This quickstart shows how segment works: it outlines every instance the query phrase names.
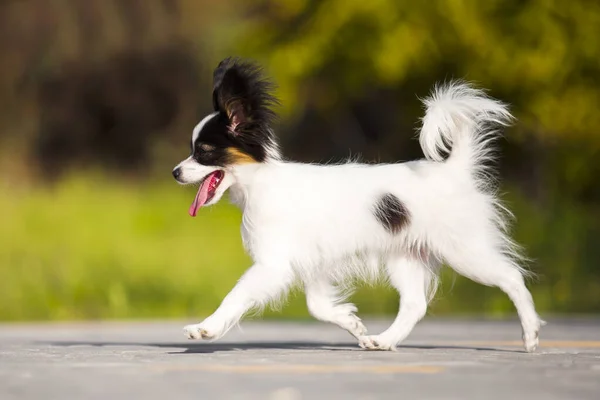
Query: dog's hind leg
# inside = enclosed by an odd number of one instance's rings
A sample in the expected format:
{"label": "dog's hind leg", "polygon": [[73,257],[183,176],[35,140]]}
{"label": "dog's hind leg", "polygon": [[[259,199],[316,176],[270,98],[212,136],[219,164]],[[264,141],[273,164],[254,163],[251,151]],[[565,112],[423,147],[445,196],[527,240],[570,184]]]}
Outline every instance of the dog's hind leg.
{"label": "dog's hind leg", "polygon": [[477,282],[489,286],[496,286],[506,293],[515,305],[522,325],[524,347],[528,352],[532,352],[537,348],[539,341],[539,331],[544,322],[540,319],[535,309],[533,299],[525,284],[522,270],[507,256],[478,240],[470,246],[466,244],[459,250],[451,251],[444,255],[449,264],[456,272]]}
{"label": "dog's hind leg", "polygon": [[396,319],[388,329],[379,335],[361,336],[359,344],[362,348],[374,350],[395,350],[397,344],[408,336],[416,324],[425,316],[428,303],[428,291],[433,288],[436,277],[427,264],[416,257],[410,256],[396,256],[389,258],[386,266],[392,286],[397,289],[401,296],[399,310]]}
{"label": "dog's hind leg", "polygon": [[356,316],[357,309],[355,305],[350,303],[342,303],[345,297],[340,290],[325,278],[321,279],[314,279],[309,282],[305,282],[305,291],[307,302],[307,306],[310,314],[318,320],[335,324],[344,329],[356,338],[366,334],[367,330],[358,316]]}

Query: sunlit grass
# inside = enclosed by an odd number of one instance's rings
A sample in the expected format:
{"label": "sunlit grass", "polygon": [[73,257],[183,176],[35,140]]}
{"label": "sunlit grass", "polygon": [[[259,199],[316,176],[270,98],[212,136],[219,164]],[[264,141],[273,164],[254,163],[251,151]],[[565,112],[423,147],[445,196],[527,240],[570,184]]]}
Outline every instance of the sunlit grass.
{"label": "sunlit grass", "polygon": [[[35,186],[11,188],[4,187],[0,194],[0,320],[7,320],[200,317],[211,314],[251,262],[242,249],[239,226],[241,219],[240,211],[227,203],[201,210],[198,217],[192,218],[186,213],[196,188],[183,188],[171,182],[130,183],[85,175],[64,180],[52,188]],[[458,312],[484,312],[490,315],[505,315],[513,312],[512,306],[504,294],[498,290],[477,285],[445,272],[441,290],[430,311],[434,315]],[[389,288],[378,286],[373,288],[361,287],[352,300],[359,304],[362,315],[395,313],[398,302],[397,295]],[[522,203],[519,208],[529,215],[519,231],[534,247],[543,245],[543,215],[523,208]],[[541,309],[551,307],[550,299],[560,292],[572,297],[569,280],[552,288],[545,278],[535,287],[534,294]],[[303,295],[292,294],[290,303],[280,311],[268,312],[266,316],[307,317]]]}
{"label": "sunlit grass", "polygon": [[238,227],[240,216],[231,206],[224,205],[205,210],[195,220],[187,215],[187,209],[193,197],[193,188],[185,189],[173,184],[130,185],[99,179],[74,178],[62,183],[53,189],[36,189],[13,193],[3,192],[0,196],[2,221],[0,257],[1,272],[0,289],[0,319],[43,319],[178,316],[206,312],[216,306],[221,297],[234,283],[249,262],[242,249]]}

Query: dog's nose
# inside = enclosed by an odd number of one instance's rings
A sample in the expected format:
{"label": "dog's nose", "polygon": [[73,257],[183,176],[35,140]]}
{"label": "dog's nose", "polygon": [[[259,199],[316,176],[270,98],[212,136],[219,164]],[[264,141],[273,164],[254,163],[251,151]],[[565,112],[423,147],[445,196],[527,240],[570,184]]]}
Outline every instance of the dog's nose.
{"label": "dog's nose", "polygon": [[174,178],[177,179],[180,177],[181,173],[181,167],[176,167],[172,172]]}

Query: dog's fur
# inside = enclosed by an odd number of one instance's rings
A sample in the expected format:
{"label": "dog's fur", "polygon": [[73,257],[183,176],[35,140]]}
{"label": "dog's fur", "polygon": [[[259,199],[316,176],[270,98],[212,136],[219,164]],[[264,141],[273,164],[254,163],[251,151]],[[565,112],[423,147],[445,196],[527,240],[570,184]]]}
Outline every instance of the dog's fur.
{"label": "dog's fur", "polygon": [[[273,87],[255,64],[228,58],[219,64],[214,75],[214,112],[202,120],[193,131],[191,156],[174,168],[173,174],[180,183],[202,183],[220,170],[204,205],[215,204],[228,189],[232,200],[243,212],[242,234],[244,245],[254,262],[212,315],[200,323],[183,328],[188,338],[219,339],[250,310],[283,297],[294,281],[304,284],[309,312],[319,320],[334,323],[352,334],[363,348],[393,350],[425,315],[428,303],[434,294],[441,265],[445,263],[459,273],[477,282],[502,289],[514,303],[521,321],[525,350],[536,350],[541,320],[535,310],[532,297],[525,285],[518,248],[506,233],[509,214],[500,204],[493,188],[489,165],[496,126],[506,125],[512,118],[506,106],[463,82],[454,82],[436,87],[424,102],[426,109],[419,140],[427,160],[393,164],[366,165],[350,162],[340,165],[312,165],[283,161],[270,124],[275,116],[272,106],[277,103],[271,92]],[[356,306],[345,301],[354,279],[372,280],[384,274],[401,295],[398,315],[390,328],[377,335],[370,335],[356,313]]]}

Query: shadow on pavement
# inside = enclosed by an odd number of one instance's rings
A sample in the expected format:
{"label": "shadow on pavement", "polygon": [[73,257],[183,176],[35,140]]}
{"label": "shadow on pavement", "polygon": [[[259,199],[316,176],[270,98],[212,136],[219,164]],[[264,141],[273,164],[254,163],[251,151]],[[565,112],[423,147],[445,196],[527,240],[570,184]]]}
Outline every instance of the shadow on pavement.
{"label": "shadow on pavement", "polygon": [[[368,351],[362,349],[354,342],[339,343],[323,342],[252,342],[234,343],[230,342],[218,343],[203,342],[187,343],[131,342],[87,341],[53,341],[49,342],[37,342],[35,343],[56,346],[96,346],[100,347],[109,346],[126,346],[153,347],[169,349],[183,349],[183,351],[171,351],[166,354],[189,354],[208,353],[269,349],[292,350],[347,351]],[[464,350],[498,352],[521,353],[525,351],[519,350],[487,347],[442,345],[438,346],[434,345],[423,345],[416,344],[412,345],[402,345],[398,346],[398,352],[407,349],[436,350],[436,349],[451,350]]]}

